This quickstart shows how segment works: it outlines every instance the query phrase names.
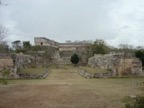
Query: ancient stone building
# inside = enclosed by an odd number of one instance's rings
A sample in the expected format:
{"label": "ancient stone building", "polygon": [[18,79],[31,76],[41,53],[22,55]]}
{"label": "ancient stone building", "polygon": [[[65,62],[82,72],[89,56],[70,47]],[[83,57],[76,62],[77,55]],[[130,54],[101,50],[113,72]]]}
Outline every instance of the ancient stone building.
{"label": "ancient stone building", "polygon": [[100,55],[94,55],[94,57],[89,58],[88,63],[89,66],[93,68],[101,68],[111,70],[113,72],[113,76],[118,76],[133,75],[131,74],[136,75],[143,75],[142,69],[142,65],[141,61],[137,58],[131,55],[120,53],[116,54],[112,54]]}
{"label": "ancient stone building", "polygon": [[[71,64],[70,60],[71,56],[75,53],[79,54],[80,57],[81,55],[81,60],[80,62],[86,63],[87,60],[86,55],[86,50],[87,46],[91,44],[93,42],[91,41],[74,41],[76,42],[66,41],[65,43],[61,43],[48,39],[47,39],[43,37],[35,37],[34,39],[35,45],[46,46],[51,46],[57,48],[58,48],[59,53],[61,58],[62,59],[64,64]],[[58,57],[57,55],[56,57]]]}
{"label": "ancient stone building", "polygon": [[80,50],[85,50],[85,49],[91,42],[92,41],[87,41],[73,42],[67,41],[64,43],[60,43],[53,40],[48,39],[43,37],[35,37],[34,39],[35,45],[47,46],[51,46],[59,49],[59,51],[73,51],[74,52]]}
{"label": "ancient stone building", "polygon": [[35,45],[47,46],[51,46],[57,48],[58,48],[59,44],[58,42],[52,40],[42,37],[35,37],[34,39]]}

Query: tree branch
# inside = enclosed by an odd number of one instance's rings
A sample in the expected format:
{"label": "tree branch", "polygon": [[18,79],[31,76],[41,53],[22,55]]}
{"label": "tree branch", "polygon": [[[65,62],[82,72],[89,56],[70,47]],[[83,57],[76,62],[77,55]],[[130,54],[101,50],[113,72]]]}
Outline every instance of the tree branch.
{"label": "tree branch", "polygon": [[7,30],[4,26],[0,25],[0,43],[4,41],[4,40],[8,35],[8,28]]}

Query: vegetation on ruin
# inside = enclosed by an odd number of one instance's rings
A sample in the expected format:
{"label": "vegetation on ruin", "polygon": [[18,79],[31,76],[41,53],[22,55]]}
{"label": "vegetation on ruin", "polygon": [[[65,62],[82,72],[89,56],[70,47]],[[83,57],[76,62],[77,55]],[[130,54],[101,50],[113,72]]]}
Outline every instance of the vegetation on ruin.
{"label": "vegetation on ruin", "polygon": [[7,80],[10,73],[10,70],[5,67],[4,67],[2,71],[0,73],[2,74],[2,78],[0,78],[0,83],[4,85],[7,85],[8,83],[8,81]]}
{"label": "vegetation on ruin", "polygon": [[70,59],[72,63],[76,65],[76,63],[77,65],[80,59],[78,55],[77,54],[73,54],[71,57],[71,59]]}
{"label": "vegetation on ruin", "polygon": [[139,50],[135,51],[135,56],[141,60],[142,62],[143,67],[144,65],[144,50]]}

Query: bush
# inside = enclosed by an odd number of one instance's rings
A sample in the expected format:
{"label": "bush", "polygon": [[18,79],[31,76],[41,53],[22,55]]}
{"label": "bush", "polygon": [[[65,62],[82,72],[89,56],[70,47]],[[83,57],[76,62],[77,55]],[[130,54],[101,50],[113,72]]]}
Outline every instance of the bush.
{"label": "bush", "polygon": [[136,96],[135,98],[127,97],[124,99],[125,104],[125,108],[144,108],[144,96],[138,96],[140,95]]}
{"label": "bush", "polygon": [[78,55],[77,54],[73,54],[71,57],[71,62],[76,65],[76,63],[77,65],[80,59]]}
{"label": "bush", "polygon": [[7,85],[8,83],[6,79],[4,78],[2,79],[0,79],[0,83],[4,85]]}

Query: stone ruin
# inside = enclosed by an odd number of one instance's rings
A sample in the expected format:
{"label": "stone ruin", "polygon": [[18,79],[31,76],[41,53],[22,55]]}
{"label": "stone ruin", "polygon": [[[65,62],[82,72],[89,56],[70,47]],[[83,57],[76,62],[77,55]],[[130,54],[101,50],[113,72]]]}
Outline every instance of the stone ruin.
{"label": "stone ruin", "polygon": [[46,74],[47,76],[49,72],[47,69],[43,72],[43,74],[39,76],[38,77],[35,73],[35,75],[23,74],[19,73],[20,70],[26,68],[33,68],[37,66],[42,66],[41,60],[42,62],[42,57],[40,56],[37,55],[39,54],[31,55],[25,55],[21,53],[22,54],[14,54],[4,53],[0,53],[0,78],[4,78],[3,77],[2,73],[4,69],[8,70],[10,73],[7,78],[11,79],[20,78],[44,78]]}
{"label": "stone ruin", "polygon": [[0,78],[4,77],[2,75],[2,70],[5,68],[10,71],[10,73],[8,77],[11,78],[19,78],[19,74],[18,76],[17,72],[20,68],[21,69],[25,68],[31,65],[32,65],[32,64],[34,60],[34,58],[28,55],[18,54],[12,54],[4,53],[0,53]]}
{"label": "stone ruin", "polygon": [[[41,46],[45,46],[55,48],[58,50],[56,51],[60,51],[58,53],[56,52],[53,58],[54,58],[54,64],[55,63],[56,59],[55,58],[60,59],[61,59],[63,64],[71,64],[70,59],[73,54],[76,53],[80,56],[81,60],[80,60],[79,64],[86,64],[87,62],[87,57],[86,50],[88,46],[93,42],[91,41],[73,41],[75,42],[68,41],[64,43],[60,43],[50,39],[48,39],[44,37],[35,37],[34,40],[35,45]],[[59,63],[60,62],[56,62],[58,65]],[[59,56],[60,54],[60,58]]]}
{"label": "stone ruin", "polygon": [[14,72],[14,66],[13,59],[12,59],[10,54],[2,53],[0,53],[0,78],[2,78],[3,77],[2,72],[4,69],[10,70],[10,73],[16,74]]}
{"label": "stone ruin", "polygon": [[134,75],[139,76],[143,75],[142,69],[142,65],[141,61],[137,58],[131,55],[132,54],[116,53],[110,53],[112,54],[100,55],[95,54],[94,57],[89,58],[88,61],[88,66],[92,67],[93,68],[97,68],[111,70],[113,74],[113,76],[121,76],[119,77],[123,76]]}
{"label": "stone ruin", "polygon": [[[144,75],[143,71],[142,70],[142,65],[141,61],[137,58],[129,54],[117,53],[111,53],[113,54],[99,55],[94,55],[94,57],[89,58],[88,61],[87,65],[93,68],[99,68],[106,69],[112,71],[113,75],[111,76],[122,76],[133,75],[131,74],[138,76]],[[10,71],[9,79],[10,78],[19,78],[19,76],[17,73],[19,69],[21,69],[34,66],[41,65],[40,63],[41,59],[40,57],[20,54],[12,54],[0,53],[0,78],[2,78],[2,72],[3,68],[9,69]],[[59,64],[59,66],[61,66],[65,64],[64,60],[60,56],[59,52],[56,52],[56,54],[54,54],[53,61],[54,64]]]}

